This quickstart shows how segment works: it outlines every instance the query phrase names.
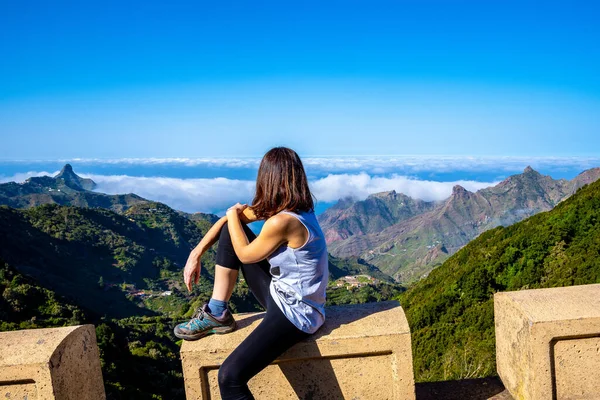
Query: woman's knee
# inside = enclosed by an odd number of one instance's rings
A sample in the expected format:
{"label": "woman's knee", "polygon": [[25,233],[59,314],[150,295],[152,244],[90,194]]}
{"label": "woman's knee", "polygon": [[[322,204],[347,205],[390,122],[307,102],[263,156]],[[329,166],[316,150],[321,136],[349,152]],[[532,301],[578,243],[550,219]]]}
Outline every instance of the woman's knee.
{"label": "woman's knee", "polygon": [[[228,223],[227,223],[222,226],[220,233],[219,240],[220,241],[225,241],[229,243],[231,243],[230,233],[228,225]],[[242,228],[247,237],[250,242],[254,240],[257,236],[252,231],[246,224],[242,223]]]}
{"label": "woman's knee", "polygon": [[219,237],[219,241],[224,240],[230,241],[230,235],[228,225],[226,222],[221,229]]}
{"label": "woman's knee", "polygon": [[235,387],[239,386],[244,384],[240,371],[233,363],[227,362],[227,359],[220,367],[218,371],[218,382],[220,388]]}

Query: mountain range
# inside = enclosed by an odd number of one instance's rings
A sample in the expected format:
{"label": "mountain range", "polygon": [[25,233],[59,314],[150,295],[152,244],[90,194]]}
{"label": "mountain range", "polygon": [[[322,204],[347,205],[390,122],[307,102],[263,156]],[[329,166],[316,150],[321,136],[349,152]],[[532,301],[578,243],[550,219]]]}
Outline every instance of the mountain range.
{"label": "mountain range", "polygon": [[97,186],[93,180],[82,178],[75,174],[71,165],[67,163],[62,169],[59,174],[54,177],[47,176],[33,177],[22,183],[11,182],[0,184],[0,204],[16,208],[29,208],[44,204],[72,205],[80,207],[103,208],[118,212],[122,212],[134,205],[149,201],[135,194],[110,195],[91,191]]}
{"label": "mountain range", "polygon": [[[80,178],[68,163],[56,177],[33,177],[21,184],[12,182],[0,185],[0,215],[0,258],[20,272],[33,278],[43,286],[97,314],[119,318],[134,315],[153,314],[156,310],[165,315],[165,301],[142,304],[131,299],[131,294],[137,290],[172,291],[170,308],[180,313],[193,297],[210,290],[214,268],[214,248],[203,256],[202,281],[203,287],[190,296],[183,287],[181,271],[191,250],[219,217],[213,214],[196,213],[191,214],[175,210],[164,204],[145,199],[134,194],[120,195],[109,195],[92,191],[97,186],[92,180]],[[367,274],[385,283],[393,280],[376,267],[360,259],[330,257],[330,276],[332,280],[349,275]],[[238,305],[251,306],[252,300],[237,298]]]}
{"label": "mountain range", "polygon": [[[104,208],[121,214],[136,205],[156,203],[132,193],[111,195],[95,191],[97,184],[91,179],[83,178],[76,174],[70,164],[66,164],[56,176],[52,177],[48,176],[32,177],[21,183],[11,182],[0,184],[0,205],[6,205],[13,208],[30,208],[46,204],[52,204],[90,208]],[[207,223],[212,224],[220,218],[216,215],[198,212],[193,214],[177,211],[182,215],[194,221],[202,224]]]}
{"label": "mountain range", "polygon": [[540,212],[549,210],[568,197],[585,184],[596,181],[600,176],[600,168],[589,169],[571,180],[560,179],[556,180],[527,167],[522,174],[510,176],[495,186],[471,192],[460,186],[455,186],[450,197],[440,202],[428,202],[411,198],[403,194],[393,191],[374,194],[362,201],[347,199],[342,200],[319,216],[319,221],[326,236],[330,253],[337,257],[358,257],[376,266],[383,272],[402,282],[410,282],[420,279],[462,247],[483,232],[500,225],[507,226]]}

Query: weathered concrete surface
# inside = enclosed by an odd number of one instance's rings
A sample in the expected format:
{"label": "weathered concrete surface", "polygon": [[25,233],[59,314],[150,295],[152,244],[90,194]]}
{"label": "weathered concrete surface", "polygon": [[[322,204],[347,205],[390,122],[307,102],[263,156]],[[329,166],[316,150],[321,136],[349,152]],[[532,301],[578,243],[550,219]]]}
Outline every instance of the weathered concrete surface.
{"label": "weathered concrete surface", "polygon": [[[397,302],[384,302],[359,305],[326,308],[326,323],[315,335],[291,348],[249,382],[250,389],[257,399],[378,399],[415,399],[410,333],[408,324],[403,311]],[[217,378],[218,369],[224,360],[261,321],[264,313],[235,315],[239,329],[226,335],[212,335],[195,342],[183,342],[181,352],[187,399],[220,399]]]}
{"label": "weathered concrete surface", "polygon": [[95,333],[94,325],[85,325],[60,328],[36,329],[0,333],[0,399],[41,399],[90,400],[105,399],[105,394]]}
{"label": "weathered concrete surface", "polygon": [[596,399],[600,398],[600,331],[596,337],[565,340],[560,340],[556,342],[554,347],[555,363],[554,361],[555,371],[556,391],[558,399],[565,399],[569,398],[574,399],[589,398],[592,393]]}
{"label": "weathered concrete surface", "polygon": [[515,399],[600,399],[600,284],[498,293],[494,297],[496,340],[497,370],[504,384]]}

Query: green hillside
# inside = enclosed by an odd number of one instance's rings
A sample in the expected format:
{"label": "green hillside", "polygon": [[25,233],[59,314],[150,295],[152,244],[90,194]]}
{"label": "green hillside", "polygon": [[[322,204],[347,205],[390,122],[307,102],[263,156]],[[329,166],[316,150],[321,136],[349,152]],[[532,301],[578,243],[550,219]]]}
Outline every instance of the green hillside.
{"label": "green hillside", "polygon": [[[18,210],[0,205],[0,256],[22,273],[33,277],[43,286],[69,299],[75,304],[101,315],[117,318],[140,315],[155,315],[159,312],[141,301],[148,296],[134,296],[141,290],[156,292],[169,291],[184,304],[188,295],[181,278],[181,271],[191,250],[203,236],[203,227],[162,204],[149,202],[130,208],[124,216],[108,210],[51,205],[45,205],[24,210]],[[203,280],[212,282],[214,250],[204,256]]]}
{"label": "green hillside", "polygon": [[373,265],[366,262],[362,259],[357,257],[340,258],[329,255],[329,268],[330,280],[334,280],[344,276],[353,275],[359,275],[363,274],[368,275],[385,282],[391,283],[395,282],[390,276],[385,274]]}
{"label": "green hillside", "polygon": [[24,276],[0,259],[0,331],[7,331],[40,327],[64,326],[81,324],[86,317],[81,309],[63,300],[52,291],[39,286],[34,280]]}
{"label": "green hillside", "polygon": [[495,374],[495,345],[493,311],[493,292],[600,283],[600,182],[595,182],[578,190],[574,195],[548,212],[541,213],[506,228],[501,227],[485,232],[447,260],[444,264],[432,271],[428,277],[413,286],[400,297],[411,327],[415,373],[418,381],[446,380],[488,376]]}

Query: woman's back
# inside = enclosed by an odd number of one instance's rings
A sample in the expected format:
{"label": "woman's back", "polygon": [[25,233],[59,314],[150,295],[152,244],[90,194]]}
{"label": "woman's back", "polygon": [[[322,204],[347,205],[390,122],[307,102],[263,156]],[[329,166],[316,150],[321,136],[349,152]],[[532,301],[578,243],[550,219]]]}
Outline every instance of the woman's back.
{"label": "woman's back", "polygon": [[308,333],[313,333],[323,324],[325,317],[324,309],[328,279],[328,254],[324,236],[314,213],[301,211],[297,212],[281,211],[280,213],[290,215],[298,219],[306,229],[308,233],[308,238],[302,246],[295,248],[283,245],[268,257],[272,279],[270,287],[270,292],[275,302],[290,321],[299,329]]}

